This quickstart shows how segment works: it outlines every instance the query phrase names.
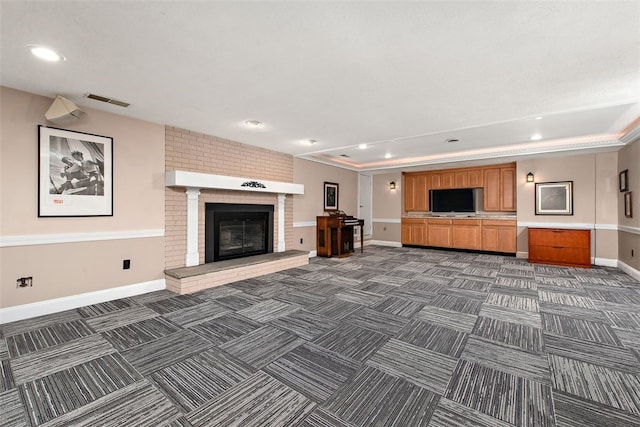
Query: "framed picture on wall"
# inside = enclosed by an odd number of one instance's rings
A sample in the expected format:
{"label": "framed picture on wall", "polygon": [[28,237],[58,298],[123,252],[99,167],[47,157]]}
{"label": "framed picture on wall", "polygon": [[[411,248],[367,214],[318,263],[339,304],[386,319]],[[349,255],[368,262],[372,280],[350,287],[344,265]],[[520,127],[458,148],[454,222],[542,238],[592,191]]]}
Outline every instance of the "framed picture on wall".
{"label": "framed picture on wall", "polygon": [[38,125],[39,136],[38,217],[47,217],[113,216],[113,138]]}
{"label": "framed picture on wall", "polygon": [[572,181],[559,182],[535,183],[535,215],[573,215]]}
{"label": "framed picture on wall", "polygon": [[619,191],[622,192],[628,191],[628,169],[619,173]]}
{"label": "framed picture on wall", "polygon": [[339,189],[339,184],[335,183],[328,182],[324,182],[324,211],[338,211]]}
{"label": "framed picture on wall", "polygon": [[632,207],[632,193],[633,192],[629,191],[624,194],[624,209],[625,217],[629,218],[633,218]]}

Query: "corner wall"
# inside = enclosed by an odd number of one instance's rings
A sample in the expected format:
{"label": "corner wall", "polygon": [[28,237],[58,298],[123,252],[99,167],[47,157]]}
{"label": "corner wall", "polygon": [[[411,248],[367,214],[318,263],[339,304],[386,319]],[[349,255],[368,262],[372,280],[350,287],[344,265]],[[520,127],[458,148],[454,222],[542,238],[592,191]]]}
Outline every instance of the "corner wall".
{"label": "corner wall", "polygon": [[[372,185],[373,187],[373,240],[380,242],[392,242],[399,245],[401,241],[401,227],[402,205],[403,183],[401,172],[395,172],[377,175],[373,175]],[[396,183],[396,190],[390,190],[388,184],[392,181]]]}
{"label": "corner wall", "polygon": [[[632,193],[632,218],[625,217],[624,206],[624,200],[622,191],[617,193],[618,221],[619,225],[618,238],[618,251],[620,261],[638,271],[640,271],[640,139],[626,146],[618,152],[618,168],[617,173],[628,169],[629,185],[629,189]],[[633,250],[634,256],[630,255]]]}
{"label": "corner wall", "polygon": [[[5,308],[126,286],[157,281],[164,283],[163,267],[164,219],[164,127],[159,125],[81,106],[88,114],[81,120],[66,126],[53,125],[47,122],[44,115],[53,99],[0,86],[0,308]],[[113,137],[113,184],[114,208],[112,217],[88,217],[38,218],[38,196],[38,124]],[[18,277],[33,276],[33,288],[17,288],[16,283]],[[122,270],[122,259],[131,259],[131,270]]]}

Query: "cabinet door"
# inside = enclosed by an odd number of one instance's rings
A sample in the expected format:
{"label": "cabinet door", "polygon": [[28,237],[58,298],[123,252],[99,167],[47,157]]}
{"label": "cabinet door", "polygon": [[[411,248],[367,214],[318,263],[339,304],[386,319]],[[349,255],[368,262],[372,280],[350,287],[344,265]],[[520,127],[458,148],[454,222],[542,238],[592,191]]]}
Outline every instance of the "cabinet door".
{"label": "cabinet door", "polygon": [[429,209],[428,186],[428,178],[429,178],[427,174],[424,174],[415,176],[414,193],[414,206],[416,211],[427,212]]}
{"label": "cabinet door", "polygon": [[409,224],[402,224],[401,227],[401,243],[404,244],[412,244],[412,234],[411,236],[412,226]]}
{"label": "cabinet door", "polygon": [[478,220],[466,221],[458,221],[454,220],[452,226],[452,247],[466,249],[481,249],[481,243],[482,239],[481,232],[481,228]]}
{"label": "cabinet door", "polygon": [[511,253],[516,253],[516,225],[490,225],[484,224],[482,228],[482,250]]}
{"label": "cabinet door", "polygon": [[500,169],[496,168],[497,169],[485,169],[484,174],[484,211],[500,211],[501,207],[500,199],[501,201],[500,176]]}
{"label": "cabinet door", "polygon": [[468,171],[468,188],[478,188],[483,187],[483,171],[480,169],[474,169]]}
{"label": "cabinet door", "polygon": [[500,207],[502,211],[516,211],[516,205],[515,182],[516,173],[514,166],[509,168],[501,168],[500,171],[501,199],[500,203]]}
{"label": "cabinet door", "polygon": [[415,175],[404,175],[404,205],[407,212],[416,210],[415,202],[416,180]]}
{"label": "cabinet door", "polygon": [[501,252],[512,253],[516,253],[516,227],[503,226],[499,228],[498,235],[498,251]]}
{"label": "cabinet door", "polygon": [[459,170],[461,171],[455,171],[454,174],[454,182],[455,188],[469,188],[469,182],[468,184],[469,176],[468,171],[464,170]]}
{"label": "cabinet door", "polygon": [[429,246],[444,247],[452,247],[451,229],[451,225],[428,224],[428,234],[427,238]]}
{"label": "cabinet door", "polygon": [[431,173],[431,184],[430,189],[447,189],[454,188],[454,171],[438,171]]}

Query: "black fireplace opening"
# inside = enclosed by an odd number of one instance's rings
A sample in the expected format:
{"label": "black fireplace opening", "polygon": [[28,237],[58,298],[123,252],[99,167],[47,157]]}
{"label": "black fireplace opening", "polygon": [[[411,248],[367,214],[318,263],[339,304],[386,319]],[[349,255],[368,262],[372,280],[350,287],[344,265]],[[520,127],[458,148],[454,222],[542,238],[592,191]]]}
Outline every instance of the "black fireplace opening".
{"label": "black fireplace opening", "polygon": [[244,257],[273,252],[273,223],[274,205],[205,203],[205,263]]}

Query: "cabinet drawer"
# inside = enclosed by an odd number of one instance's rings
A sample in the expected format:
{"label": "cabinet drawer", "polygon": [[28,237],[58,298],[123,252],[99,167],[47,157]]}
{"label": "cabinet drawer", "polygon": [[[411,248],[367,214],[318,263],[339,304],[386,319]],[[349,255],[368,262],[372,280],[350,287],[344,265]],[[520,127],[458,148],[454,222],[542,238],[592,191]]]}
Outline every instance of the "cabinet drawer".
{"label": "cabinet drawer", "polygon": [[401,221],[402,224],[412,225],[417,224],[423,224],[423,225],[427,223],[427,219],[425,218],[402,218]]}
{"label": "cabinet drawer", "polygon": [[590,249],[590,230],[549,229],[544,229],[536,228],[534,229],[529,229],[529,245],[536,246],[556,246],[576,248],[583,248]]}
{"label": "cabinet drawer", "polygon": [[563,265],[571,265],[590,266],[591,262],[590,255],[590,250],[587,248],[578,248],[554,246],[541,246],[529,245],[529,262],[536,262],[549,263]]}
{"label": "cabinet drawer", "polygon": [[428,220],[428,224],[431,225],[451,225],[452,221],[451,219],[435,218],[429,218]]}

